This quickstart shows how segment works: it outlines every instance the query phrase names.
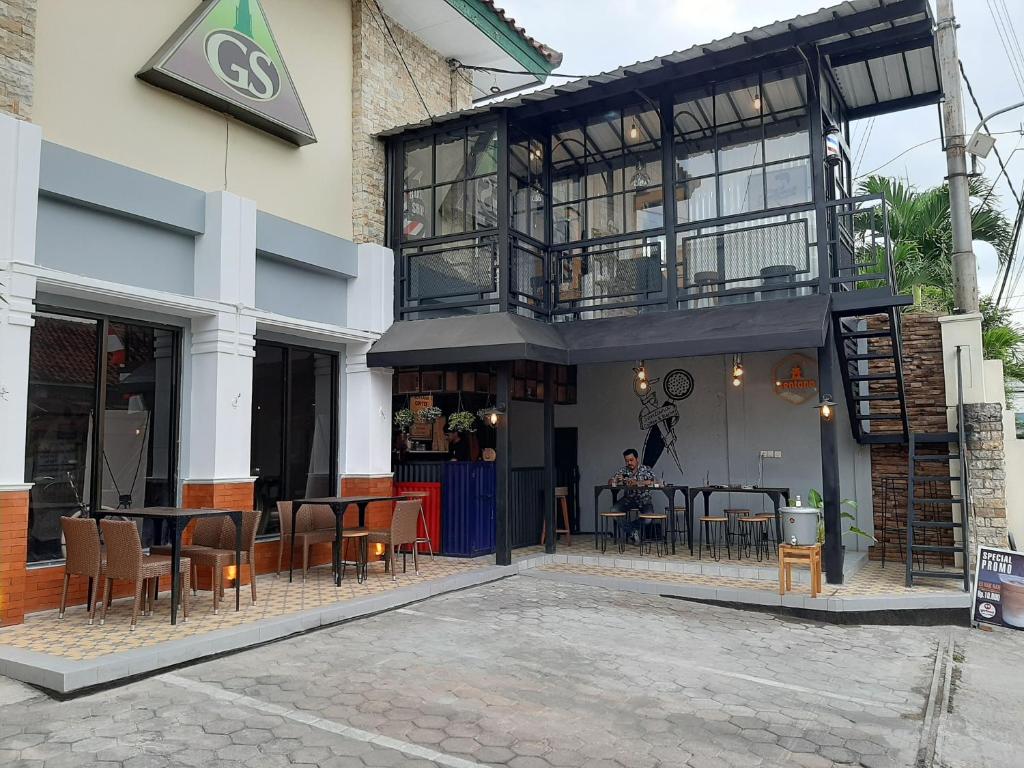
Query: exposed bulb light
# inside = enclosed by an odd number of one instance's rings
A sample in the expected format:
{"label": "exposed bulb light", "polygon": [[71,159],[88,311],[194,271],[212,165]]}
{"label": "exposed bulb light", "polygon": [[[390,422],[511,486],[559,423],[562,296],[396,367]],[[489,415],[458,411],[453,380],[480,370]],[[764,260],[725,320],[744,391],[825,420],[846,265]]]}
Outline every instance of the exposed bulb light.
{"label": "exposed bulb light", "polygon": [[631,140],[636,141],[639,137],[639,129],[636,123],[637,122],[633,122],[629,130],[629,136]]}
{"label": "exposed bulb light", "polygon": [[639,387],[642,391],[646,391],[648,387],[648,383],[644,380],[640,380],[638,385]]}
{"label": "exposed bulb light", "polygon": [[819,409],[822,420],[827,422],[833,419],[835,411],[834,412],[835,403],[829,394],[823,395],[821,400],[815,407]]}
{"label": "exposed bulb light", "polygon": [[742,359],[739,355],[734,356],[732,374],[734,379],[737,379],[743,376],[744,370],[743,366]]}
{"label": "exposed bulb light", "polygon": [[752,105],[754,110],[759,112],[761,110],[762,102],[760,95],[755,95],[752,101]]}
{"label": "exposed bulb light", "polygon": [[492,411],[489,415],[488,420],[492,426],[496,426],[500,417],[496,411]]}
{"label": "exposed bulb light", "polygon": [[742,383],[741,379],[737,377],[738,378],[733,378],[732,383],[734,387],[740,387]]}

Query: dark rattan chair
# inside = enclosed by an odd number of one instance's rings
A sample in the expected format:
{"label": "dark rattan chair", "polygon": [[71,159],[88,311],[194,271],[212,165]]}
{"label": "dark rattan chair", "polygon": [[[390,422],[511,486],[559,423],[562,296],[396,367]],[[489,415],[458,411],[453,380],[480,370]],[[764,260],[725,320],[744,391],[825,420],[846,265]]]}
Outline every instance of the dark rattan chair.
{"label": "dark rattan chair", "polygon": [[[172,575],[172,561],[170,557],[159,555],[143,555],[138,529],[135,522],[103,519],[100,524],[107,551],[106,567],[100,624],[104,624],[113,580],[124,580],[134,582],[134,595],[130,631],[134,631],[144,590],[148,598],[150,611],[158,586],[160,577]],[[179,567],[182,582],[183,613],[184,621],[188,620],[190,601],[189,589],[191,564],[189,558],[181,557]]]}
{"label": "dark rattan chair", "polygon": [[94,621],[97,594],[105,567],[99,532],[95,520],[91,518],[80,518],[60,517],[60,524],[66,545],[66,554],[65,569],[58,618],[63,619],[66,609],[66,604],[69,582],[72,575],[88,577],[87,610],[89,615],[88,624],[92,625]]}

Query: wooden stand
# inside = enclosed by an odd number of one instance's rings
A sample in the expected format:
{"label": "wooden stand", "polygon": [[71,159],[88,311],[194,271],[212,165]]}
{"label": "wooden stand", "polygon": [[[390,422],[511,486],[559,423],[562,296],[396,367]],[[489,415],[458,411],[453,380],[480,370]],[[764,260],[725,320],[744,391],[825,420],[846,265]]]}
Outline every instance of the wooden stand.
{"label": "wooden stand", "polygon": [[[567,538],[567,545],[571,547],[572,543],[571,534],[571,528],[569,520],[569,513],[567,501],[568,497],[568,487],[557,487],[555,491],[556,509],[560,506],[563,527],[558,528],[556,523],[556,534],[565,534]],[[544,546],[546,539],[546,531],[547,515],[544,515],[540,544]]]}
{"label": "wooden stand", "polygon": [[796,546],[783,544],[779,546],[779,591],[781,595],[792,589],[792,565],[808,565],[811,573],[811,596],[816,598],[821,589],[821,572],[822,564],[820,543],[812,546]]}

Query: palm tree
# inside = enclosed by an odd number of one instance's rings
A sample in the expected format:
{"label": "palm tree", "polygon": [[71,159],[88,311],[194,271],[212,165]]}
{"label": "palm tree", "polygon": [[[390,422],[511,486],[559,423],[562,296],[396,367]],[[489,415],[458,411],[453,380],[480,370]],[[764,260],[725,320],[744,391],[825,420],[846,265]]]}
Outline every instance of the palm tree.
{"label": "palm tree", "polygon": [[[919,191],[898,180],[879,176],[870,176],[858,186],[861,194],[881,194],[889,204],[889,228],[897,292],[913,294],[914,310],[952,312],[954,305],[952,265],[952,229],[948,185],[943,185]],[[1012,311],[997,306],[990,296],[981,300],[983,349],[986,359],[1002,359],[1007,387],[1007,403],[1013,407],[1009,384],[1013,381],[1024,381],[1024,329],[1012,322]],[[968,181],[972,204],[971,215],[973,240],[985,242],[993,246],[1000,264],[1005,264],[1010,254],[1013,225],[999,208],[990,183],[977,176]],[[878,259],[884,261],[884,254],[879,252]]]}
{"label": "palm tree", "polygon": [[[920,191],[896,179],[871,175],[859,185],[860,194],[881,194],[889,204],[889,230],[893,248],[893,264],[898,292],[913,294],[917,310],[953,311],[953,295],[952,257],[953,249],[949,190],[946,184]],[[973,240],[992,244],[1001,265],[1008,259],[1012,238],[1012,224],[998,207],[991,184],[977,176],[969,180],[969,190],[973,203],[971,213]]]}

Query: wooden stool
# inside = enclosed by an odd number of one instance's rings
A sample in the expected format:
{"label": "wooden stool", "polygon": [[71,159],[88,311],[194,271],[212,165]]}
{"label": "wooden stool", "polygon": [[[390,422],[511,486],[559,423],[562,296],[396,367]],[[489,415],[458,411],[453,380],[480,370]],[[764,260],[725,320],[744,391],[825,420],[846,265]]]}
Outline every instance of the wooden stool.
{"label": "wooden stool", "polygon": [[[571,538],[571,530],[567,500],[568,496],[568,487],[556,487],[555,492],[555,496],[556,510],[560,506],[563,528],[555,528],[556,538],[558,534],[565,534],[567,546],[571,547],[572,543]],[[543,520],[540,544],[544,546],[546,538],[546,526],[547,516],[545,515]]]}
{"label": "wooden stool", "polygon": [[[638,514],[638,519],[640,522],[640,553],[642,556],[645,542],[650,553],[652,542],[656,545],[656,553],[658,557],[662,556],[663,545],[667,539],[666,536],[668,515],[661,513]],[[646,537],[646,534],[655,520],[662,523],[662,535],[659,537]]]}
{"label": "wooden stool", "polygon": [[705,542],[708,547],[709,555],[716,561],[720,560],[720,554],[721,542],[715,538],[717,533],[719,539],[724,539],[727,550],[728,557],[731,561],[731,551],[728,527],[729,518],[725,516],[703,516],[701,520],[701,539],[698,556],[701,560]]}
{"label": "wooden stool", "polygon": [[821,590],[821,547],[819,543],[812,546],[796,546],[783,544],[779,546],[779,591],[781,595],[792,589],[792,566],[805,564],[809,566],[811,574],[811,581],[810,588],[812,597],[816,597]]}
{"label": "wooden stool", "polygon": [[600,513],[601,523],[601,551],[603,555],[606,551],[607,541],[605,534],[607,533],[607,522],[611,521],[613,528],[613,538],[620,553],[625,552],[625,541],[622,524],[627,516],[625,512],[610,511]]}

